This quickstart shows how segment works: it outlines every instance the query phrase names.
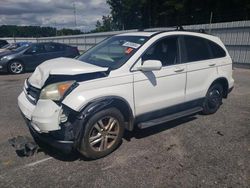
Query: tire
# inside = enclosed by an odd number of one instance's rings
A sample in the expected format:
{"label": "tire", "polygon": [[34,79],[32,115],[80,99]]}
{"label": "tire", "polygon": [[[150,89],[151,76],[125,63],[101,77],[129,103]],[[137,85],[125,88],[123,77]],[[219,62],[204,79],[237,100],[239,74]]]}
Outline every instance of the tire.
{"label": "tire", "polygon": [[23,63],[19,62],[21,61],[14,60],[12,61],[8,64],[8,69],[9,73],[14,74],[20,74],[24,72],[24,67]]}
{"label": "tire", "polygon": [[98,112],[91,117],[86,124],[84,133],[81,139],[81,144],[79,149],[78,149],[81,154],[85,157],[89,159],[97,159],[106,156],[112,152],[118,147],[121,142],[123,136],[124,130],[124,117],[118,109],[114,108],[109,108]]}
{"label": "tire", "polygon": [[213,84],[208,90],[206,97],[203,104],[203,109],[202,114],[207,115],[215,113],[219,108],[222,103],[223,93],[223,88],[221,84]]}

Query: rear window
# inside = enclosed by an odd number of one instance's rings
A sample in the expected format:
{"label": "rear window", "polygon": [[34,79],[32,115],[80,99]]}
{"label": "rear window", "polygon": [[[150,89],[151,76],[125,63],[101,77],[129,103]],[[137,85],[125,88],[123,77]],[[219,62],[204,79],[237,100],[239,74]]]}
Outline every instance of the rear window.
{"label": "rear window", "polygon": [[212,52],[213,56],[213,58],[218,58],[225,57],[226,55],[226,53],[224,49],[222,48],[217,44],[211,41],[208,41],[208,44]]}
{"label": "rear window", "polygon": [[198,37],[188,36],[184,36],[184,38],[186,49],[187,60],[188,62],[204,60],[209,59],[211,58],[211,54],[209,49],[207,43],[206,39],[205,39]]}

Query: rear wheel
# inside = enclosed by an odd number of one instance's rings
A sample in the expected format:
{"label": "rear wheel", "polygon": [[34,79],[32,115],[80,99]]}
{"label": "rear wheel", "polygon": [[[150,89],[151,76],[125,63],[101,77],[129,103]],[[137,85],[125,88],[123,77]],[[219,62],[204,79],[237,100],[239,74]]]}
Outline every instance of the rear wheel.
{"label": "rear wheel", "polygon": [[110,108],[99,112],[93,115],[89,120],[86,125],[84,134],[81,141],[81,145],[78,151],[86,157],[91,159],[95,159],[103,157],[109,154],[117,148],[122,139],[122,138],[124,131],[124,119],[122,115],[118,109],[114,108]]}
{"label": "rear wheel", "polygon": [[24,67],[23,63],[22,63],[18,61],[11,61],[8,66],[8,69],[10,73],[15,74],[19,74],[23,73],[24,69]]}
{"label": "rear wheel", "polygon": [[223,93],[223,86],[222,88],[221,84],[213,84],[209,89],[206,95],[206,97],[203,104],[203,109],[202,113],[208,115],[208,114],[212,114],[216,112],[219,108],[222,103]]}

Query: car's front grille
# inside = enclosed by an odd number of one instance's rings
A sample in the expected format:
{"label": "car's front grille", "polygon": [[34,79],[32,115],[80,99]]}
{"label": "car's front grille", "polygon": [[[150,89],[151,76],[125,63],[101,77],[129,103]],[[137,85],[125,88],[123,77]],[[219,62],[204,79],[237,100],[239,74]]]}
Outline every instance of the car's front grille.
{"label": "car's front grille", "polygon": [[39,98],[40,94],[40,89],[38,89],[34,87],[30,84],[29,84],[28,80],[25,80],[24,89],[24,91],[28,100],[33,104],[36,104]]}

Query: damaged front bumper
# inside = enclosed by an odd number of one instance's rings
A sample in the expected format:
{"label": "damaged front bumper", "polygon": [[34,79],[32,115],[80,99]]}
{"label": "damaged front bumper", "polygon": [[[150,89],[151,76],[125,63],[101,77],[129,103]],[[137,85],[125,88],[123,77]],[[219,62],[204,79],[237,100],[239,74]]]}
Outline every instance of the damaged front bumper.
{"label": "damaged front bumper", "polygon": [[18,105],[21,111],[28,120],[30,120],[32,127],[38,132],[42,133],[46,133],[50,131],[58,130],[62,127],[59,126],[60,122],[60,115],[62,115],[63,111],[62,107],[58,105],[54,102],[51,100],[40,100],[35,104],[31,103],[26,93],[24,92],[23,92],[19,95],[18,100]]}
{"label": "damaged front bumper", "polygon": [[[48,145],[61,151],[65,153],[69,153],[75,149],[76,141],[76,134],[76,130],[74,127],[75,117],[76,117],[73,111],[69,113],[69,109],[65,107],[64,108],[60,105],[58,105],[54,102],[50,100],[39,100],[36,105],[31,103],[23,91],[18,98],[18,105],[25,120],[29,128],[30,132],[34,139],[38,143]],[[66,121],[64,111],[67,111],[68,116]]]}
{"label": "damaged front bumper", "polygon": [[73,131],[70,129],[72,128],[64,128],[58,131],[53,131],[46,133],[38,133],[29,122],[28,125],[31,134],[37,144],[44,144],[52,147],[56,149],[65,153],[70,153],[75,149],[74,146],[74,140]]}

